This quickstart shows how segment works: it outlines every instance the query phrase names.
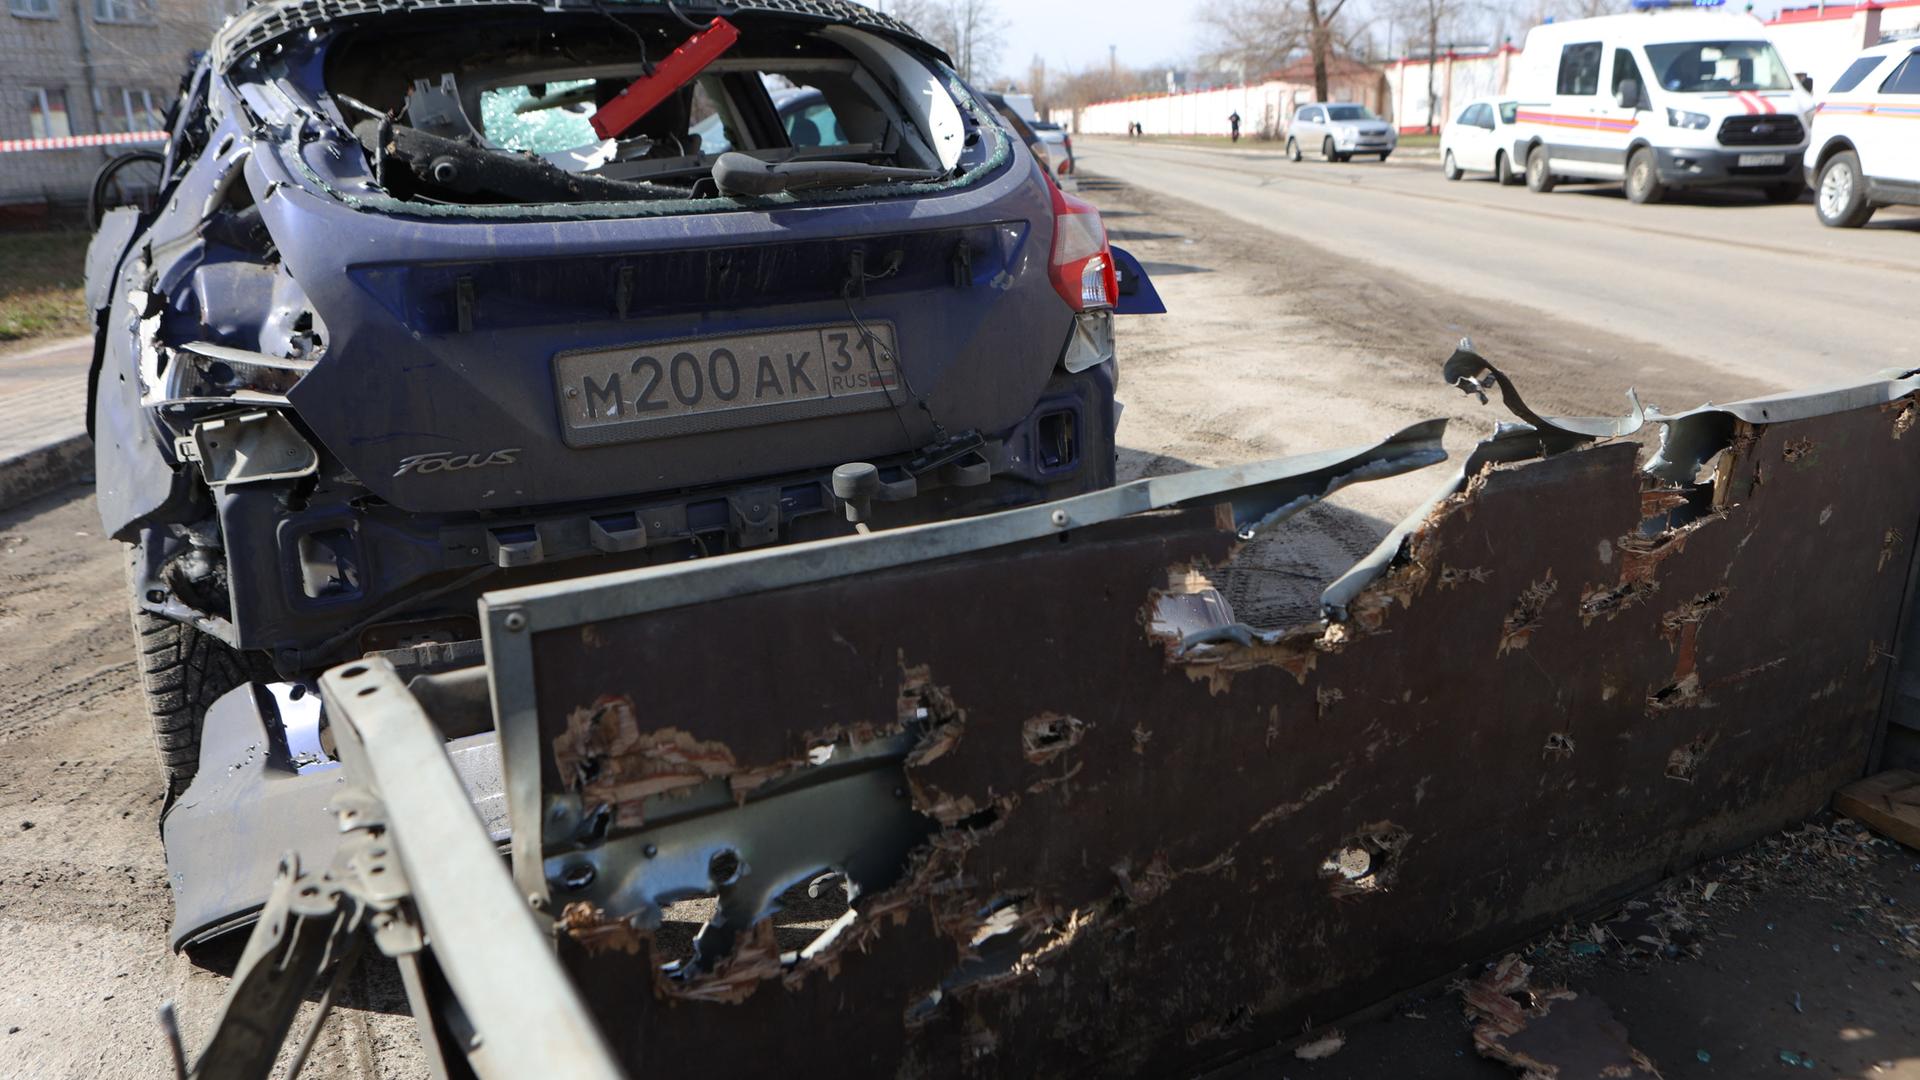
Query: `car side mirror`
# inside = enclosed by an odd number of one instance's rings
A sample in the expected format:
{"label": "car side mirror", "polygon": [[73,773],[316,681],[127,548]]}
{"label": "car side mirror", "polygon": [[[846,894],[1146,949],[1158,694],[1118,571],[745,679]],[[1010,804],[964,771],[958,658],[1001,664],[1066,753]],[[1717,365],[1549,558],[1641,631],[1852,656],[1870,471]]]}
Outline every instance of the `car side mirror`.
{"label": "car side mirror", "polygon": [[1795,77],[1798,83],[1805,92],[1813,93],[1813,81],[1810,75],[1806,73],[1797,73]]}
{"label": "car side mirror", "polygon": [[1621,81],[1615,91],[1615,100],[1617,105],[1622,108],[1630,108],[1639,109],[1641,100],[1641,89],[1638,80],[1626,79]]}

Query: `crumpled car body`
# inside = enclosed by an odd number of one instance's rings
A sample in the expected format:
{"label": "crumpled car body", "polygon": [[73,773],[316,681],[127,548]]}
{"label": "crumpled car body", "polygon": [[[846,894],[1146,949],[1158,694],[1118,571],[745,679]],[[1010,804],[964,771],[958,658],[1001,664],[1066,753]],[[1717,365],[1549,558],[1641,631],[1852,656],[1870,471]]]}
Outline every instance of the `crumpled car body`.
{"label": "crumpled car body", "polygon": [[[172,122],[160,209],[110,213],[90,252],[88,294],[99,323],[91,408],[103,526],[132,547],[135,606],[270,659],[284,679],[371,651],[421,666],[478,649],[473,603],[482,590],[845,533],[856,516],[879,527],[977,513],[1098,489],[1113,483],[1115,262],[1095,213],[1063,194],[934,49],[892,18],[837,0],[533,5],[420,0],[397,4],[259,3],[229,22],[185,82]],[[783,87],[818,91],[814,138],[798,140],[771,95]],[[868,464],[857,499],[832,487],[835,468]],[[725,130],[724,157],[700,146],[699,123]],[[635,119],[600,110],[658,98]]]}

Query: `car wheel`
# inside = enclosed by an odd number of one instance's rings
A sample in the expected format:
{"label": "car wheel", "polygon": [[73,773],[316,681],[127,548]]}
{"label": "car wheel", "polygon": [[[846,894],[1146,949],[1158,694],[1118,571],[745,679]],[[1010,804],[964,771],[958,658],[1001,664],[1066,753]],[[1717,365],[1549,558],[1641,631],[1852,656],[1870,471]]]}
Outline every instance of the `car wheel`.
{"label": "car wheel", "polygon": [[1665,187],[1659,180],[1652,150],[1644,146],[1633,151],[1628,160],[1623,186],[1629,200],[1638,204],[1657,203],[1664,197]]}
{"label": "car wheel", "polygon": [[1790,204],[1798,201],[1805,192],[1805,184],[1800,179],[1766,186],[1762,193],[1769,202],[1779,204]]}
{"label": "car wheel", "polygon": [[1554,178],[1550,172],[1548,151],[1543,145],[1535,145],[1528,154],[1525,174],[1527,187],[1532,191],[1538,193],[1552,192],[1554,186]]}
{"label": "car wheel", "polygon": [[196,628],[154,614],[141,608],[135,599],[132,614],[136,654],[146,708],[171,797],[184,791],[197,772],[202,728],[208,707],[229,691],[254,679],[266,681],[274,677],[264,655],[237,651],[219,639]]}
{"label": "car wheel", "polygon": [[1339,159],[1334,149],[1334,143],[1329,135],[1323,139],[1321,154],[1324,160],[1331,161],[1337,161]]}
{"label": "car wheel", "polygon": [[1388,161],[1391,151],[1387,152],[1381,152],[1378,159],[1382,162]]}
{"label": "car wheel", "polygon": [[1521,179],[1514,174],[1509,158],[1504,151],[1497,151],[1494,171],[1497,184],[1508,187]]}
{"label": "car wheel", "polygon": [[1443,160],[1443,176],[1450,181],[1459,181],[1464,174],[1459,167],[1451,150],[1445,153]]}
{"label": "car wheel", "polygon": [[1830,227],[1856,228],[1866,224],[1876,209],[1867,202],[1864,181],[1856,153],[1849,150],[1835,154],[1820,169],[1815,208],[1820,221]]}
{"label": "car wheel", "polygon": [[1299,147],[1297,140],[1289,136],[1286,147],[1286,155],[1289,160],[1295,162],[1301,161],[1303,156]]}

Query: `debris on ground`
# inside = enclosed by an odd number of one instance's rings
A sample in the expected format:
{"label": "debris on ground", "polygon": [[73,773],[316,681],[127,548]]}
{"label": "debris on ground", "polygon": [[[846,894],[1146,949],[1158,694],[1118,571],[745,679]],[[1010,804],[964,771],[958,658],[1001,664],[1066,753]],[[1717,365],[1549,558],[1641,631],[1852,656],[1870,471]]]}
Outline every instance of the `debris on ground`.
{"label": "debris on ground", "polygon": [[[1593,918],[1565,925],[1529,943],[1520,953],[1544,979],[1565,982],[1610,958],[1629,967],[1645,967],[1661,961],[1701,957],[1725,935],[1715,928],[1716,920],[1775,894],[1800,895],[1832,904],[1839,921],[1865,931],[1890,952],[1910,960],[1920,960],[1920,913],[1891,902],[1875,885],[1870,871],[1884,860],[1911,861],[1912,853],[1893,841],[1873,835],[1857,820],[1831,815],[1782,832],[1738,852],[1700,866]],[[1920,798],[1920,785],[1887,795],[1892,799]],[[1857,791],[1859,783],[1842,791]]]}
{"label": "debris on ground", "polygon": [[1331,1057],[1344,1047],[1346,1040],[1344,1033],[1337,1029],[1330,1029],[1316,1039],[1294,1048],[1294,1056],[1300,1060],[1313,1061]]}
{"label": "debris on ground", "polygon": [[1602,1000],[1564,987],[1535,988],[1529,983],[1533,968],[1514,954],[1508,954],[1477,980],[1461,988],[1464,1009],[1475,1026],[1472,1036],[1478,1053],[1522,1070],[1523,1080],[1559,1080],[1563,1078],[1661,1076],[1650,1060],[1629,1044],[1626,1030]]}

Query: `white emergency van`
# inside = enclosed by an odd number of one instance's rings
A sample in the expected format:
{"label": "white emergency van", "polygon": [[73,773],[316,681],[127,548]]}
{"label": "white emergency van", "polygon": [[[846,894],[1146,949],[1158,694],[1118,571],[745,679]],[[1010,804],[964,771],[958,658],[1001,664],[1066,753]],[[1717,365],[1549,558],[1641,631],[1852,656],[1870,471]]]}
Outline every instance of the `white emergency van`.
{"label": "white emergency van", "polygon": [[1558,178],[1621,181],[1628,197],[1637,203],[1656,202],[1671,188],[1698,186],[1755,186],[1775,201],[1796,201],[1804,191],[1802,168],[1813,101],[1786,68],[1757,18],[1717,11],[1672,10],[1599,17],[1542,25],[1529,32],[1511,84],[1517,107],[1512,159],[1521,163],[1530,189],[1549,192]]}

